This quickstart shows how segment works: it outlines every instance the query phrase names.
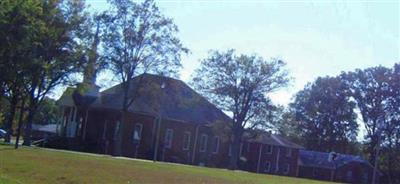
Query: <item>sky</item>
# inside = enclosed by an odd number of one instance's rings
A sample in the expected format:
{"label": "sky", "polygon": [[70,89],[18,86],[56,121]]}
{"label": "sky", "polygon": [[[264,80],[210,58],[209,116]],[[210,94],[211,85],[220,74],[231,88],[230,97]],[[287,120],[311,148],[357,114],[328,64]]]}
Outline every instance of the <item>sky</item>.
{"label": "sky", "polygon": [[[400,1],[299,1],[223,0],[195,0],[158,0],[157,4],[164,15],[173,19],[180,31],[178,35],[184,45],[192,52],[182,58],[183,67],[180,73],[180,78],[184,81],[189,81],[194,70],[199,66],[200,60],[207,57],[210,50],[217,50],[224,51],[232,48],[241,54],[257,54],[266,58],[278,58],[284,60],[293,79],[288,87],[277,91],[270,95],[275,104],[287,105],[297,91],[303,89],[304,85],[320,76],[333,76],[338,74],[342,71],[350,71],[355,69],[381,65],[389,67],[400,61],[400,12]],[[108,8],[107,0],[86,0],[93,11],[100,11]],[[102,80],[111,77],[104,74]]]}
{"label": "sky", "polygon": [[[199,66],[200,60],[207,57],[210,50],[220,50],[235,49],[238,54],[257,54],[266,58],[278,58],[284,60],[293,79],[289,86],[279,90],[269,95],[275,104],[286,105],[291,102],[293,95],[308,83],[313,81],[318,77],[339,75],[342,71],[351,71],[357,68],[364,68],[381,65],[391,68],[395,62],[400,62],[400,1],[295,1],[229,0],[181,0],[158,0],[157,4],[164,15],[171,18],[179,28],[178,36],[186,47],[190,49],[191,54],[183,57],[182,62],[183,67],[180,73],[180,79],[186,82],[190,81],[193,71]],[[107,0],[86,0],[92,11],[100,11],[108,8]],[[106,74],[98,76],[100,81],[110,81],[110,75]],[[361,123],[358,139],[361,140],[365,131]]]}

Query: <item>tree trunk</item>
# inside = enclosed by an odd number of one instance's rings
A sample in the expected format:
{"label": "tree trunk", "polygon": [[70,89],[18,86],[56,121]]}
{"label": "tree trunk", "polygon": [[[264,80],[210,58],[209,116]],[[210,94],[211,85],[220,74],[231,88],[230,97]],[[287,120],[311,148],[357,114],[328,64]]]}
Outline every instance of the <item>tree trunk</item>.
{"label": "tree trunk", "polygon": [[[389,141],[389,145],[388,146],[389,148],[387,152],[388,152],[388,179],[389,183],[392,183],[393,169],[394,171],[393,165],[392,163],[394,162],[393,157],[394,157],[392,153],[393,153],[392,149],[393,149],[392,145],[393,145],[392,141],[391,136],[388,137]],[[391,135],[390,133],[389,135]]]}
{"label": "tree trunk", "polygon": [[234,131],[233,129],[233,138],[231,146],[231,153],[230,164],[229,169],[234,170],[235,170],[238,168],[238,164],[237,164],[239,157],[240,146],[242,134],[240,127],[236,127]]}
{"label": "tree trunk", "polygon": [[10,143],[11,139],[11,137],[13,133],[12,127],[14,119],[18,101],[18,99],[16,95],[13,95],[10,104],[10,111],[7,117],[6,124],[5,123],[5,128],[7,132],[7,134],[5,138],[5,142]]}
{"label": "tree trunk", "polygon": [[371,140],[371,144],[368,146],[367,151],[369,155],[369,160],[371,164],[374,164],[375,160],[375,155],[376,151],[375,150],[377,146],[377,140],[374,136]]}
{"label": "tree trunk", "polygon": [[236,170],[237,168],[237,162],[239,155],[238,157],[239,148],[238,144],[241,144],[237,141],[234,140],[237,138],[234,138],[233,142],[232,140],[231,149],[231,153],[230,164],[229,169],[232,170]]}
{"label": "tree trunk", "polygon": [[15,145],[15,149],[18,149],[20,136],[21,132],[22,124],[23,124],[24,108],[24,100],[22,100],[22,104],[21,105],[19,117],[18,124],[17,135]]}
{"label": "tree trunk", "polygon": [[26,146],[31,146],[31,136],[32,124],[33,120],[36,110],[37,109],[31,106],[29,109],[28,115],[25,128],[24,129],[24,140],[23,145]]}

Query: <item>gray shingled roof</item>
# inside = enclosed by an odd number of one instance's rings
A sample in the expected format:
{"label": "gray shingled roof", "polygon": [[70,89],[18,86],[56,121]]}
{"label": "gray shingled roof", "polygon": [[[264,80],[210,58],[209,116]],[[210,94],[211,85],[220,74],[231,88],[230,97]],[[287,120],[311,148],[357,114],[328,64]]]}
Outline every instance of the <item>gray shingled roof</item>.
{"label": "gray shingled roof", "polygon": [[273,134],[268,132],[262,131],[260,131],[256,132],[251,133],[255,135],[256,136],[246,135],[244,136],[252,137],[247,140],[251,142],[256,142],[264,144],[279,146],[291,148],[300,149],[304,149],[303,147],[290,141],[286,138],[282,136],[277,134]]}
{"label": "gray shingled roof", "polygon": [[299,159],[300,163],[299,164],[303,166],[314,167],[333,169],[335,168],[335,163],[337,168],[347,164],[351,162],[356,162],[368,165],[372,167],[370,163],[363,159],[359,156],[344,154],[338,154],[338,155],[334,162],[330,162],[328,161],[329,155],[329,153],[325,152],[321,152],[304,150],[300,150],[299,155]]}
{"label": "gray shingled roof", "polygon": [[[173,119],[193,123],[212,123],[220,121],[228,122],[230,118],[214,105],[197,93],[183,82],[179,80],[163,76],[148,74],[142,74],[142,75],[135,77],[131,82],[130,96],[135,98],[129,109],[130,112],[142,113],[157,116],[161,113],[163,118]],[[100,93],[100,97],[90,106],[92,107],[113,109],[120,110],[123,98],[122,85],[118,84]],[[63,100],[68,104],[69,104],[69,100]]]}

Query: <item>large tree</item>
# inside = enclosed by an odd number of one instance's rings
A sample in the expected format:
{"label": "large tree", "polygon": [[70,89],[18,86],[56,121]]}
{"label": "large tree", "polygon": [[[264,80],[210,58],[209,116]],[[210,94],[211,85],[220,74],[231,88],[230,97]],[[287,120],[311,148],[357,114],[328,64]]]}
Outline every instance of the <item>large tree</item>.
{"label": "large tree", "polygon": [[231,136],[232,154],[230,168],[236,170],[240,144],[245,130],[257,127],[262,127],[267,124],[269,107],[272,107],[268,99],[267,94],[280,88],[287,85],[289,79],[287,71],[284,68],[285,64],[283,61],[275,59],[269,61],[257,55],[236,55],[233,49],[225,52],[212,51],[207,59],[202,60],[200,67],[195,72],[192,84],[197,90],[206,96],[220,108],[231,113],[232,113],[232,121],[229,123],[231,131]]}
{"label": "large tree", "polygon": [[358,69],[354,72],[343,73],[341,76],[348,87],[350,94],[355,101],[360,112],[366,131],[367,150],[371,163],[374,163],[375,159],[375,149],[382,140],[380,142],[383,126],[387,124],[387,118],[385,110],[390,96],[389,80],[388,76],[391,72],[390,69],[380,66],[378,67],[374,67],[363,70]]}
{"label": "large tree", "polygon": [[[352,97],[356,103],[361,115],[366,132],[365,139],[367,154],[371,163],[374,164],[376,160],[380,161],[385,159],[384,167],[382,167],[387,179],[386,181],[392,183],[396,178],[395,170],[396,166],[396,160],[400,159],[395,155],[398,155],[400,122],[399,119],[399,84],[400,74],[399,65],[397,64],[392,68],[388,68],[381,66],[368,68],[363,70],[359,69],[353,72],[343,73],[341,76],[348,86]],[[375,155],[379,153],[379,157]]]}
{"label": "large tree", "polygon": [[385,173],[386,177],[385,177],[384,181],[391,183],[400,183],[400,157],[398,156],[400,153],[400,81],[400,65],[396,64],[393,68],[390,69],[391,72],[385,76],[389,88],[388,92],[387,101],[384,105],[385,117],[385,125],[382,131],[384,138],[382,142],[382,153],[380,157],[381,163],[381,168]]}
{"label": "large tree", "polygon": [[[129,0],[114,0],[109,2],[111,3],[111,8],[108,12],[107,30],[103,36],[104,55],[106,60],[110,65],[113,71],[122,84],[122,88],[123,100],[121,106],[121,126],[120,130],[124,129],[124,119],[129,107],[133,102],[137,95],[137,91],[131,91],[131,82],[135,76],[148,72],[152,72],[167,75],[176,72],[181,65],[180,62],[181,54],[189,52],[183,46],[177,36],[178,29],[171,19],[164,16],[160,11],[153,0],[146,0],[141,3],[132,2]],[[121,147],[122,131],[120,131],[118,145],[116,151],[117,156],[121,154]]]}
{"label": "large tree", "polygon": [[30,145],[31,126],[33,118],[36,112],[37,108],[48,93],[57,85],[64,81],[70,73],[76,70],[79,60],[75,56],[77,42],[73,39],[75,31],[81,22],[80,15],[82,8],[82,2],[78,0],[65,2],[61,1],[52,1],[30,0],[26,1],[18,0],[14,1],[4,0],[2,5],[1,18],[0,16],[2,26],[10,25],[4,29],[6,45],[12,46],[15,50],[6,49],[5,52],[2,44],[3,55],[5,63],[12,63],[13,68],[8,72],[16,81],[20,81],[18,91],[27,97],[27,108],[28,114],[26,120],[24,145]]}
{"label": "large tree", "polygon": [[8,101],[9,105],[5,114],[5,120],[4,127],[7,131],[8,135],[5,140],[9,143],[12,132],[12,123],[16,114],[18,101],[20,100],[23,92],[24,77],[23,68],[29,59],[29,52],[31,51],[33,43],[31,37],[31,35],[35,34],[34,28],[38,26],[36,21],[32,17],[36,12],[40,11],[40,7],[37,6],[38,1],[30,0],[25,1],[19,0],[12,1],[10,0],[0,1],[0,68],[1,74],[0,78],[1,88],[1,94],[3,99]]}
{"label": "large tree", "polygon": [[309,84],[301,91],[296,94],[295,101],[291,104],[291,108],[295,115],[297,122],[297,129],[304,141],[306,147],[309,149],[321,151],[334,151],[344,153],[350,152],[349,151],[350,142],[356,139],[358,127],[356,120],[355,103],[351,102],[345,86],[338,77],[326,77],[322,78],[318,78],[315,82]]}
{"label": "large tree", "polygon": [[296,118],[294,110],[289,107],[279,106],[277,106],[273,112],[273,115],[271,123],[272,123],[272,127],[273,131],[279,134],[288,138],[292,141],[297,143],[301,145],[304,143],[303,137],[301,135],[301,129],[298,129],[299,122],[295,120],[297,119]]}

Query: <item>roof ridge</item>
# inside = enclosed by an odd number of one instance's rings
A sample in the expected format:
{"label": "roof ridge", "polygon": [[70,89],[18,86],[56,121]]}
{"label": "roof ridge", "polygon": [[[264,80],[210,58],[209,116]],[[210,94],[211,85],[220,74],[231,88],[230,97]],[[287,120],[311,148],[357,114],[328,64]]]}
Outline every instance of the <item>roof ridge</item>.
{"label": "roof ridge", "polygon": [[280,144],[280,145],[285,146],[285,145],[281,140],[276,137],[275,138],[275,134],[271,134],[271,137]]}

